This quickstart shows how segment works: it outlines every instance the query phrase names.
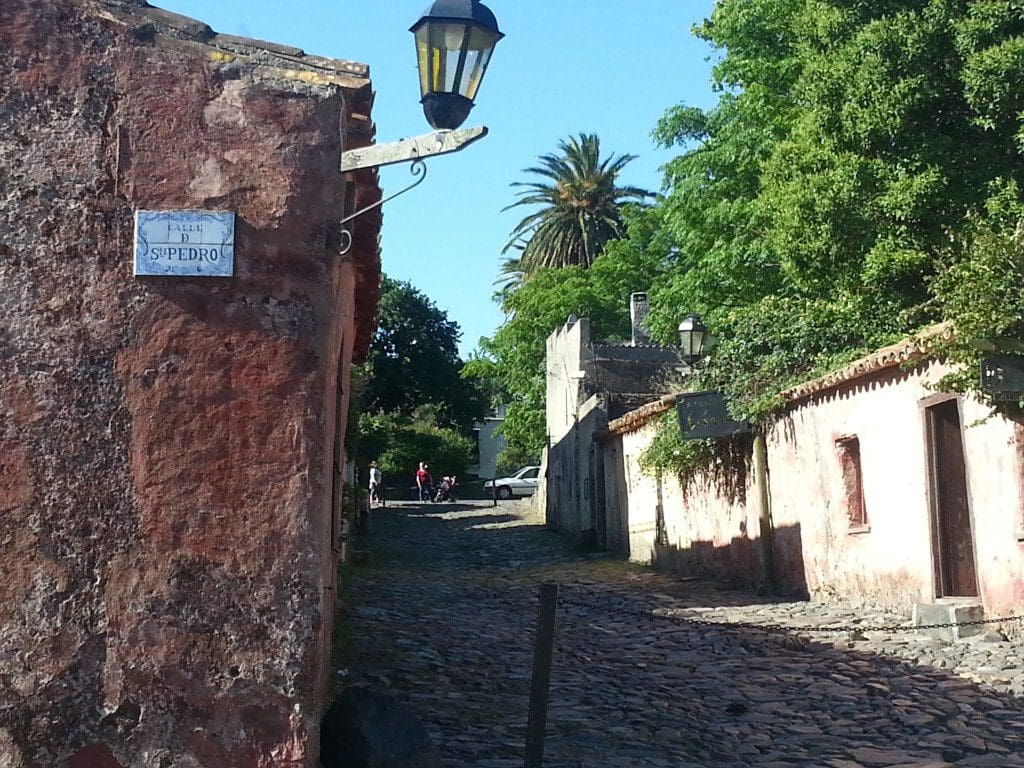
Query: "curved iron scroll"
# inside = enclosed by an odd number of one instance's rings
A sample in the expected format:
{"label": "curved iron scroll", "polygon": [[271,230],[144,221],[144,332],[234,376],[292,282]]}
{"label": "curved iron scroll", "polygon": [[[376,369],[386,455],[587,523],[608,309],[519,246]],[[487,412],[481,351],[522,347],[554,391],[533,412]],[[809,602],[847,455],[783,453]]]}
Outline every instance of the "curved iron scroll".
{"label": "curved iron scroll", "polygon": [[[379,208],[385,203],[411,190],[423,182],[426,178],[427,168],[423,158],[416,158],[411,163],[409,171],[415,178],[412,184],[342,219],[338,225],[343,225],[372,210]],[[346,255],[353,245],[353,237],[350,230],[343,228],[340,234],[340,240],[339,255]]]}

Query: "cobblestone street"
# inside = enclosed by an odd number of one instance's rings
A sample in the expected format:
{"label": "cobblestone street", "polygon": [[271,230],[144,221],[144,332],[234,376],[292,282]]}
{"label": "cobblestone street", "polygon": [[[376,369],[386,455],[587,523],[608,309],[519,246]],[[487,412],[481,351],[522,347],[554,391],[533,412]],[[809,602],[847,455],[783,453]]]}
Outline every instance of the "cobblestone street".
{"label": "cobblestone street", "polygon": [[[903,623],[907,618],[859,608],[838,609],[807,603],[767,603],[750,593],[720,590],[707,583],[670,577],[604,557],[578,553],[527,515],[524,505],[406,505],[374,511],[374,533],[357,541],[370,561],[344,572],[338,680],[384,686],[410,705],[427,726],[449,767],[518,768],[522,765],[535,627],[537,586],[548,580],[562,584],[544,762],[550,767],[820,766],[836,768],[863,766],[1024,766],[1023,647],[994,633],[953,646],[911,633],[872,632],[869,627]],[[807,626],[864,625],[864,631],[806,632]],[[766,631],[757,624],[792,626],[794,632]]]}

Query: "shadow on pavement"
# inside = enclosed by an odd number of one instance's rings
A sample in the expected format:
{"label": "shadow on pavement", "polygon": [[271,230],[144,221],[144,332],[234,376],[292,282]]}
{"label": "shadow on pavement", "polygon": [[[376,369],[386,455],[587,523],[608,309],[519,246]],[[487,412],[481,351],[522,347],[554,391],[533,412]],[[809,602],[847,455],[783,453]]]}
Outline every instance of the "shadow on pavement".
{"label": "shadow on pavement", "polygon": [[538,522],[520,525],[522,507],[411,504],[376,511],[372,547],[389,563],[416,558],[427,576],[380,567],[362,578],[357,572],[345,589],[351,646],[345,655],[349,680],[376,680],[404,697],[428,726],[448,765],[504,768],[522,764],[537,587],[544,580],[562,582],[545,765],[620,768],[675,766],[743,766],[853,768],[865,766],[1024,766],[1024,701],[933,666],[844,647],[842,637],[833,643],[748,624],[716,624],[653,614],[654,609],[772,604],[747,592],[719,589],[705,582],[680,580],[607,558],[581,554]]}

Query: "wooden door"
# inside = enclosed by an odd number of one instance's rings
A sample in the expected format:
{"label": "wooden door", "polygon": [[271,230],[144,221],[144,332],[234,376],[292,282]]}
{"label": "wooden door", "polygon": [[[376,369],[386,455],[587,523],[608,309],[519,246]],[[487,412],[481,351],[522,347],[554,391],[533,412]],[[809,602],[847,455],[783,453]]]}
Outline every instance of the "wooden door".
{"label": "wooden door", "polygon": [[973,597],[979,594],[978,589],[961,422],[958,401],[951,399],[926,409],[928,438],[931,502],[933,555],[936,578],[936,592],[938,597]]}

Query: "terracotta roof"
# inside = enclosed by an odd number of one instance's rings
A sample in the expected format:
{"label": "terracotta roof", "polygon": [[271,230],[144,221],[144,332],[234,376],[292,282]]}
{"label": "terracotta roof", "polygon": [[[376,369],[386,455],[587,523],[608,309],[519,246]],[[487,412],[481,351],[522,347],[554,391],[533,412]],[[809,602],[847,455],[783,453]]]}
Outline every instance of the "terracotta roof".
{"label": "terracotta roof", "polygon": [[946,322],[925,329],[914,336],[878,350],[855,361],[844,367],[786,390],[781,393],[786,401],[793,402],[827,390],[878,371],[925,359],[931,355],[937,343],[951,340],[956,333],[952,323]]}
{"label": "terracotta roof", "polygon": [[602,439],[612,436],[621,435],[636,432],[675,407],[678,396],[671,393],[627,413],[621,417],[610,422],[607,428],[597,436]]}

